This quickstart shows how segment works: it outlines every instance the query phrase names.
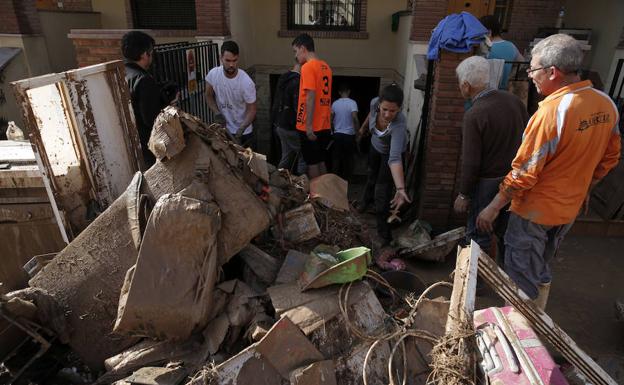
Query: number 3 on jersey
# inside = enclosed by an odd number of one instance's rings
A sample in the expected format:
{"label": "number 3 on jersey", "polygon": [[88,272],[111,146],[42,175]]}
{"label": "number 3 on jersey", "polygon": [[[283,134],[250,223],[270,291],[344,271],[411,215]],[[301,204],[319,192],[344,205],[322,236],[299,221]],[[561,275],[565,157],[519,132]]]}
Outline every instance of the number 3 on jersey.
{"label": "number 3 on jersey", "polygon": [[328,95],[329,93],[329,80],[328,76],[323,76],[322,80],[323,82],[323,87],[322,91],[324,95]]}

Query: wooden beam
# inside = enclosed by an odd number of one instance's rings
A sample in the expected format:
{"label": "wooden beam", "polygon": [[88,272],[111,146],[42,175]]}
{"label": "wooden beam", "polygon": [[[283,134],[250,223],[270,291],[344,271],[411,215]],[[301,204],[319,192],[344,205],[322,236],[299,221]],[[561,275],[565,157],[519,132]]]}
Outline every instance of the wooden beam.
{"label": "wooden beam", "polygon": [[472,315],[474,311],[476,289],[478,253],[477,249],[471,247],[459,249],[454,275],[453,290],[451,295],[449,311],[446,326],[446,333],[456,332],[462,330],[462,326],[468,325],[472,325]]}
{"label": "wooden beam", "polygon": [[[458,249],[458,253],[454,275],[453,290],[451,296],[449,310],[445,328],[447,343],[451,343],[454,347],[451,351],[444,353],[445,357],[450,355],[459,357],[461,360],[461,369],[457,368],[461,375],[473,380],[475,379],[475,370],[474,343],[472,335],[466,336],[466,330],[473,330],[473,315],[475,304],[478,253],[469,247],[462,249]],[[448,380],[447,376],[443,376],[441,379],[436,379],[436,383],[447,382]],[[433,360],[436,361],[440,357],[434,356]],[[461,336],[457,342],[454,340]],[[436,366],[435,362],[432,365]]]}

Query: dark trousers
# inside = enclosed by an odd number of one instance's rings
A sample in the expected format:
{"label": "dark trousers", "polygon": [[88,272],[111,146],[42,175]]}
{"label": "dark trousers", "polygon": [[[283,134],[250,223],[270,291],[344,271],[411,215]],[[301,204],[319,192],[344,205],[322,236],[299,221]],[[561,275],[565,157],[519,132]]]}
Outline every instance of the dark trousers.
{"label": "dark trousers", "polygon": [[550,263],[553,259],[564,237],[570,229],[574,222],[567,224],[555,226],[540,225],[523,218],[511,212],[505,238],[506,250],[504,260],[504,270],[515,283],[532,299],[536,299],[539,294],[539,285],[551,283],[552,277]]}
{"label": "dark trousers", "polygon": [[241,146],[245,148],[249,147],[253,150],[257,149],[256,148],[255,135],[255,131],[250,132],[252,133],[242,135],[240,141]]}
{"label": "dark trousers", "polygon": [[[494,198],[499,190],[499,186],[504,177],[498,178],[480,178],[475,188],[471,195],[471,204],[467,222],[466,241],[474,240],[486,254],[491,255],[492,234],[480,232],[476,227],[476,220],[479,214]],[[503,257],[505,253],[504,236],[506,230],[509,217],[508,206],[500,211],[499,215],[494,223],[494,235],[496,235],[498,252],[497,255],[497,260],[502,267]]]}
{"label": "dark trousers", "polygon": [[283,168],[288,170],[297,175],[303,174],[306,170],[306,166],[301,153],[301,139],[297,130],[290,130],[277,127],[276,131],[281,143],[281,158],[278,165],[278,168]]}
{"label": "dark trousers", "polygon": [[389,155],[380,153],[371,146],[369,151],[368,164],[368,175],[363,202],[365,204],[374,203],[376,215],[377,231],[380,237],[389,242],[392,238],[391,234],[390,225],[386,222],[389,216],[391,195],[393,190],[393,181],[390,169],[388,163]]}
{"label": "dark trousers", "polygon": [[333,137],[332,164],[332,172],[348,182],[350,178],[353,168],[353,161],[355,149],[355,135],[351,135],[339,133],[334,133]]}

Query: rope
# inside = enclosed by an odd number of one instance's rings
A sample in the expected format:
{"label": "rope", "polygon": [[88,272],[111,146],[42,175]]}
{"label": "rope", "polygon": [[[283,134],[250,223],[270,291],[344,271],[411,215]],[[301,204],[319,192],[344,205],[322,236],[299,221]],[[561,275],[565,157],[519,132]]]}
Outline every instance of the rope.
{"label": "rope", "polygon": [[[372,353],[379,343],[396,339],[391,352],[388,362],[388,374],[390,385],[396,385],[393,373],[393,363],[395,354],[400,345],[402,353],[403,374],[401,384],[404,385],[407,383],[407,359],[404,340],[408,337],[412,337],[429,343],[433,346],[437,346],[438,338],[428,331],[412,328],[419,307],[426,295],[436,288],[443,286],[452,288],[452,284],[445,282],[437,282],[427,288],[418,298],[414,303],[407,299],[403,299],[411,309],[407,317],[399,320],[395,320],[393,330],[389,332],[382,332],[377,335],[370,335],[352,322],[348,312],[350,291],[354,282],[350,282],[341,286],[338,295],[339,308],[349,331],[359,338],[365,341],[371,341],[372,343],[367,352],[364,361],[362,371],[362,377],[364,385],[368,385],[367,376],[367,369]],[[388,289],[392,294],[400,297],[397,291],[379,274],[370,269],[365,277],[375,282]]]}

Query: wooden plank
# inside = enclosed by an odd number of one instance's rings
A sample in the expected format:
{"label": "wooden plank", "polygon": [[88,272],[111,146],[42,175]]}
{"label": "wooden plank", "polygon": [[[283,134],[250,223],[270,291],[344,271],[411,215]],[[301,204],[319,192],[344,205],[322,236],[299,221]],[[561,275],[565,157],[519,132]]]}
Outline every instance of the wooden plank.
{"label": "wooden plank", "polygon": [[[472,329],[473,321],[472,319],[475,303],[478,255],[473,248],[469,247],[463,249],[459,248],[454,275],[453,290],[451,296],[449,310],[445,328],[446,336],[453,338],[460,336],[465,333],[467,328]],[[462,337],[458,343],[457,350],[453,349],[453,354],[463,359],[462,366],[460,373],[470,379],[475,379],[475,363],[474,356],[471,346],[474,346],[467,339]]]}
{"label": "wooden plank", "polygon": [[267,284],[273,283],[280,267],[280,261],[276,258],[268,254],[254,245],[250,244],[238,253],[244,261],[249,267],[258,277],[261,281]]}
{"label": "wooden plank", "polygon": [[478,273],[502,298],[512,305],[525,317],[536,332],[546,339],[571,363],[595,385],[616,385],[617,383],[594,361],[545,313],[534,305],[528,296],[509,278],[505,272],[498,267],[494,261],[474,243],[470,247],[478,251]]}
{"label": "wooden plank", "polygon": [[446,334],[462,330],[462,325],[472,325],[472,313],[474,312],[476,289],[478,251],[472,247],[473,240],[470,247],[461,249],[457,258],[454,276],[453,289],[450,301],[449,313],[446,325]]}
{"label": "wooden plank", "polygon": [[18,141],[10,141],[0,141],[0,163],[30,163],[35,164],[35,159],[30,142]]}
{"label": "wooden plank", "polygon": [[459,227],[437,236],[430,241],[414,247],[408,248],[403,249],[399,251],[399,255],[405,257],[414,257],[423,254],[436,248],[439,248],[449,244],[457,241],[465,236],[465,227]]}
{"label": "wooden plank", "polygon": [[305,336],[303,332],[287,317],[282,317],[273,326],[262,340],[258,342],[256,349],[263,357],[269,361],[285,380],[289,380],[291,371],[305,365],[324,360],[323,356],[309,340]]}
{"label": "wooden plank", "polygon": [[40,188],[44,187],[44,183],[42,179],[42,175],[36,164],[32,166],[16,166],[12,165],[10,169],[0,171],[0,189],[15,188],[23,189],[24,188]]}

